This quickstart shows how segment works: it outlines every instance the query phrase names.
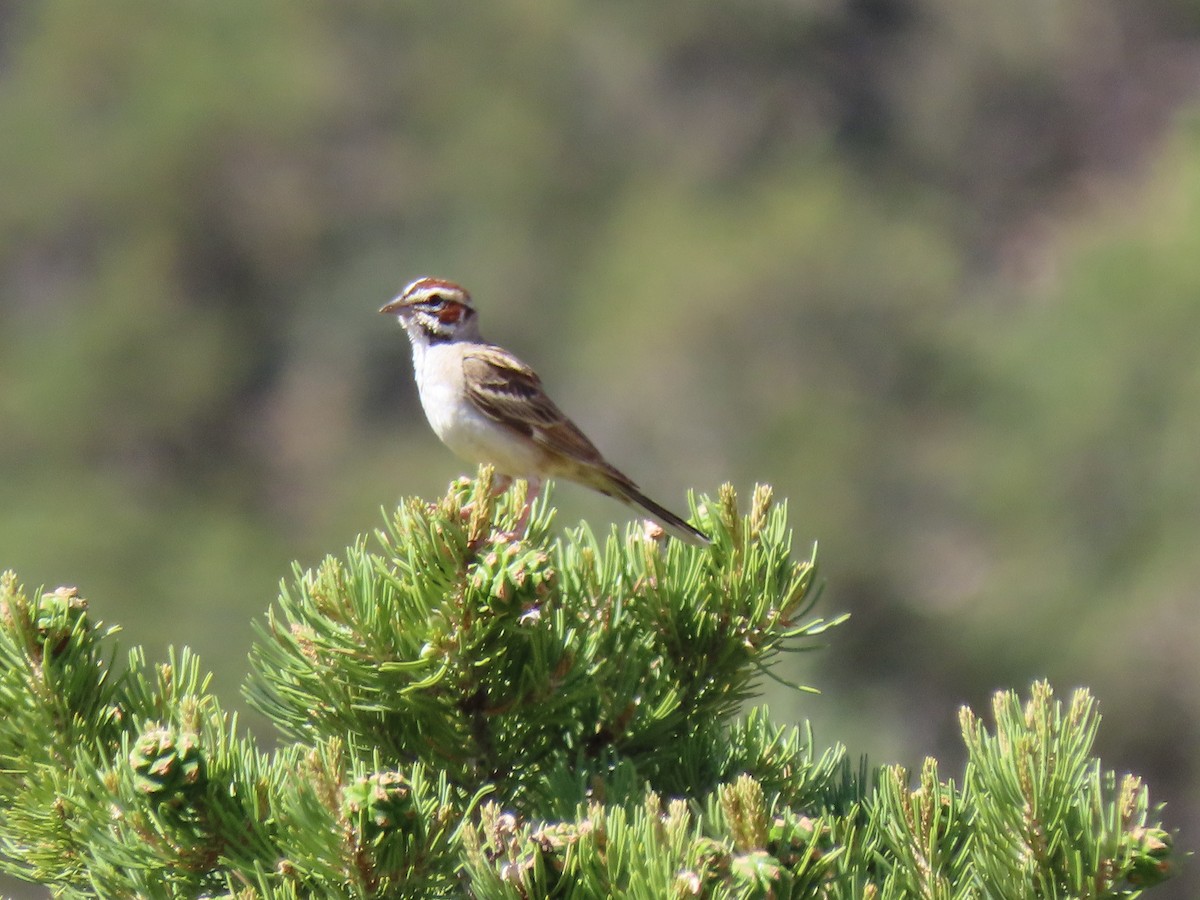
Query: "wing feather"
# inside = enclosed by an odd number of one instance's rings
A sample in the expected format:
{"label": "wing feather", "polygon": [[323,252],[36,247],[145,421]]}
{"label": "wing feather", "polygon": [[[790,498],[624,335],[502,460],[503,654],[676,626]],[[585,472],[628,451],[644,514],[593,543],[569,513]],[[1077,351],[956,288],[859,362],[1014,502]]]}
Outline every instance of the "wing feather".
{"label": "wing feather", "polygon": [[645,496],[629,478],[606,461],[590,441],[547,396],[536,373],[522,361],[498,346],[481,344],[464,351],[462,359],[465,391],[469,400],[480,412],[502,425],[528,438],[546,451],[548,467],[544,474],[557,474],[590,486],[648,513],[667,529],[689,543],[704,545],[709,543],[708,537],[685,521]]}
{"label": "wing feather", "polygon": [[525,363],[501,348],[493,345],[482,345],[465,352],[463,358],[464,380],[468,397],[479,410],[496,421],[529,437],[536,443],[554,453],[566,456],[575,461],[607,470],[611,468],[594,445],[546,394],[536,373]]}

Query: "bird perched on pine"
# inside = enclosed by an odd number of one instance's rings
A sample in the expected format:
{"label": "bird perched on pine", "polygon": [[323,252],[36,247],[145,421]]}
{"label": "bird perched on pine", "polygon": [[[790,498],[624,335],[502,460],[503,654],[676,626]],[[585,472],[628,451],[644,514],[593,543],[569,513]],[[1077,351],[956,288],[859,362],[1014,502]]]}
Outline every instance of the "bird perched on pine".
{"label": "bird perched on pine", "polygon": [[676,537],[698,546],[710,543],[707,535],[643,494],[632,480],[604,459],[599,450],[547,395],[535,371],[506,349],[485,341],[480,334],[477,313],[465,288],[446,280],[424,277],[411,283],[379,312],[397,316],[412,344],[415,374],[422,406],[433,431],[452,452],[470,463],[492,465],[500,477],[527,479],[530,497],[536,496],[544,478],[560,478],[578,483],[640,509]]}

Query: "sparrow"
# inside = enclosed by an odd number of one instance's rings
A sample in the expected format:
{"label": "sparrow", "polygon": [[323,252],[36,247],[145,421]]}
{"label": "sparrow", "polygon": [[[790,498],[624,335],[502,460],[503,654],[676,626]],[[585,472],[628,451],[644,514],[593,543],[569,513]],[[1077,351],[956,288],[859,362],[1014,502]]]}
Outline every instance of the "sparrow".
{"label": "sparrow", "polygon": [[529,497],[536,497],[544,478],[562,478],[585,486],[643,511],[672,535],[695,545],[708,545],[709,537],[644,494],[631,479],[604,459],[599,450],[547,395],[535,370],[507,350],[482,339],[475,308],[467,291],[453,282],[422,276],[379,310],[382,314],[395,315],[404,328],[412,346],[415,375],[422,407],[433,431],[452,452],[472,464],[490,464],[505,483],[519,477],[529,482]]}

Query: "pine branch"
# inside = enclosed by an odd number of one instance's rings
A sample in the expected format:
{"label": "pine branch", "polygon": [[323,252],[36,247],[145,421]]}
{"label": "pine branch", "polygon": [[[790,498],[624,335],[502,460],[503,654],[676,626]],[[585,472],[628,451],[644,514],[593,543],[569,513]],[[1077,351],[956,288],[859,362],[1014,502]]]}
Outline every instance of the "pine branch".
{"label": "pine branch", "polygon": [[1171,874],[1175,856],[1140,780],[1107,772],[1091,754],[1099,719],[1091,695],[1078,691],[1065,708],[1041,682],[1024,704],[1012,693],[997,694],[990,730],[968,709],[961,714],[968,766],[958,788],[927,759],[914,785],[903,768],[852,768],[841,746],[819,752],[808,729],[773,725],[764,707],[737,718],[779,652],[814,647],[824,631],[843,620],[813,617],[815,560],[794,561],[785,509],[761,486],[743,517],[730,487],[693,507],[714,544],[704,549],[654,540],[638,529],[599,540],[584,526],[552,539],[553,510],[540,499],[523,536],[512,535],[524,502],[522,485],[496,498],[485,470],[434,504],[406,500],[378,534],[309,570],[297,567],[259,629],[245,696],[294,743],[264,754],[220,707],[196,658],[186,649],[153,666],[135,649],[118,676],[113,631],[92,622],[85,602],[70,588],[28,597],[9,573],[0,580],[0,867],[66,897],[537,897],[555,895],[646,897],[1132,897]]}

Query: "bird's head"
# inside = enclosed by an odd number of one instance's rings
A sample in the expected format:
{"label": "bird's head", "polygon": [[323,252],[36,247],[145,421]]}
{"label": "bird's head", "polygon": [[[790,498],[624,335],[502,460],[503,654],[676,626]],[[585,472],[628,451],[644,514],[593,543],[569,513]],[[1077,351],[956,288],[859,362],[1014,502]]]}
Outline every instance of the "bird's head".
{"label": "bird's head", "polygon": [[412,282],[396,297],[379,309],[382,314],[396,315],[413,341],[430,344],[478,337],[477,315],[468,292],[458,284],[438,278],[422,277]]}

